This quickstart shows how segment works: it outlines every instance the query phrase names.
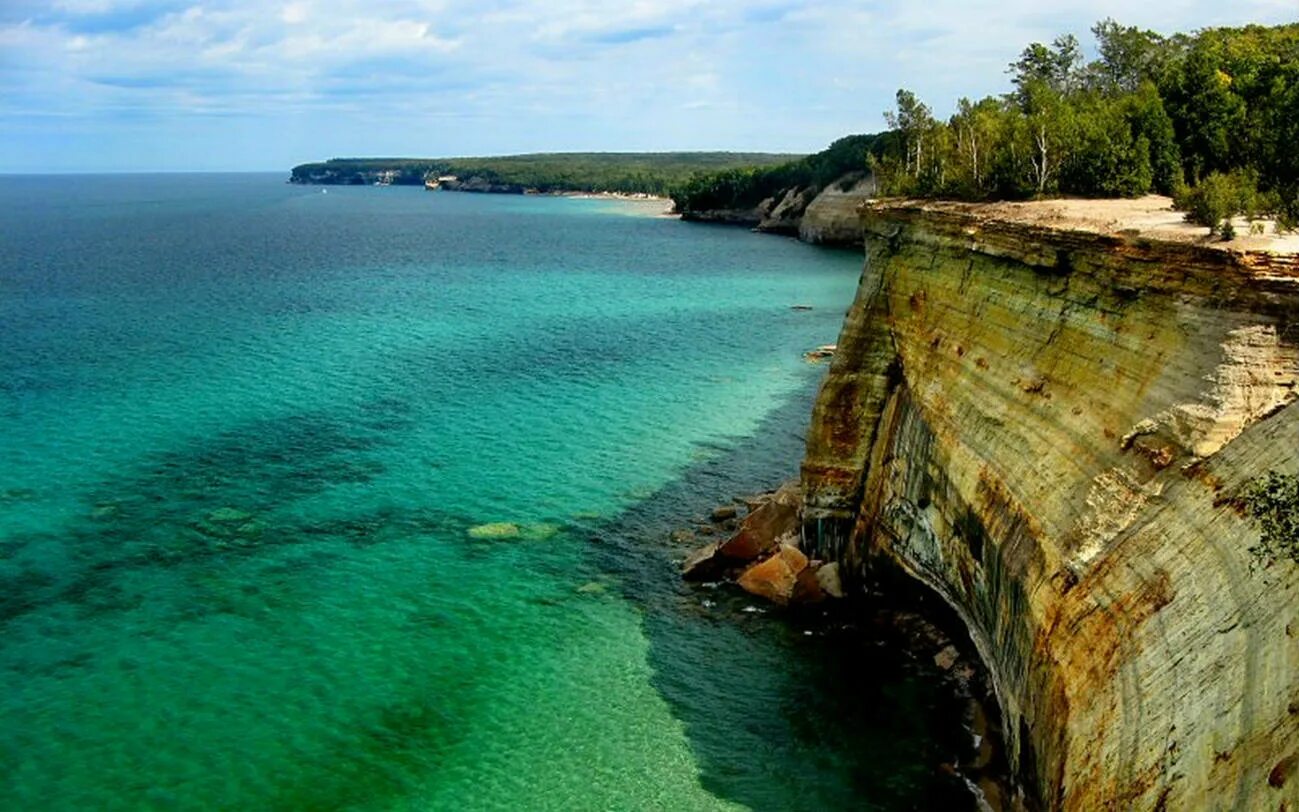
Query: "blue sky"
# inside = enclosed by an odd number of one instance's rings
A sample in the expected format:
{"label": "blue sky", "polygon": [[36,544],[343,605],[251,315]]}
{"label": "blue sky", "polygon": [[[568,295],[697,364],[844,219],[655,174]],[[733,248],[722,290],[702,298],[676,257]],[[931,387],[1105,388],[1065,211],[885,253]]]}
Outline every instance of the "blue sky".
{"label": "blue sky", "polygon": [[178,170],[283,170],[296,163],[335,156],[381,155],[448,156],[537,151],[711,149],[811,151],[846,133],[876,131],[897,87],[913,88],[942,115],[960,95],[979,96],[1006,90],[1005,67],[1027,43],[1072,31],[1089,44],[1089,25],[1105,17],[1165,32],[1248,22],[1275,23],[1298,19],[1295,0],[1169,0],[1156,4],[1116,0],[904,0],[677,0],[515,2],[511,0],[53,0],[0,0],[0,172]]}

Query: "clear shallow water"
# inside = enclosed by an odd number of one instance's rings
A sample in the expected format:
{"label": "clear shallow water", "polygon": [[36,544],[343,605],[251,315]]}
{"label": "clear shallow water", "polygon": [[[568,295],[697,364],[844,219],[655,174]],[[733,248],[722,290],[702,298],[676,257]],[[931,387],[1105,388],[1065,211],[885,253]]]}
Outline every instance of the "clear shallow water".
{"label": "clear shallow water", "polygon": [[[736,613],[743,600],[688,591],[677,582],[666,530],[722,500],[792,475],[818,369],[801,362],[803,349],[833,340],[856,285],[860,258],[787,241],[647,216],[643,207],[601,201],[433,194],[410,188],[290,188],[271,176],[0,177],[0,747],[0,809],[689,809],[910,808],[922,799],[933,751],[931,683],[844,635],[812,635],[768,615]],[[515,539],[474,539],[469,529],[493,521],[518,525]]]}

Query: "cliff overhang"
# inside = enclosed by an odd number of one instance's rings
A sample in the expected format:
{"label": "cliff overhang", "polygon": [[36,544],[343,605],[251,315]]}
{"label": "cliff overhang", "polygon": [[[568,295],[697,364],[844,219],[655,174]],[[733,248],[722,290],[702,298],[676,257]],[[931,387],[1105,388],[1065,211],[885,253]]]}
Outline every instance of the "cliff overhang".
{"label": "cliff overhang", "polygon": [[997,687],[1009,751],[1030,794],[1050,809],[1151,808],[1273,808],[1299,798],[1299,777],[1289,777],[1299,757],[1299,567],[1287,560],[1264,567],[1249,553],[1258,533],[1235,499],[1261,473],[1299,473],[1299,262],[1286,240],[1252,238],[1229,244],[1208,244],[1156,198],[1105,209],[1088,202],[979,205],[902,201],[868,203],[860,212],[867,266],[814,412],[803,469],[803,546],[812,556],[840,562],[845,573],[866,577],[880,562],[900,568],[937,592],[964,621]]}

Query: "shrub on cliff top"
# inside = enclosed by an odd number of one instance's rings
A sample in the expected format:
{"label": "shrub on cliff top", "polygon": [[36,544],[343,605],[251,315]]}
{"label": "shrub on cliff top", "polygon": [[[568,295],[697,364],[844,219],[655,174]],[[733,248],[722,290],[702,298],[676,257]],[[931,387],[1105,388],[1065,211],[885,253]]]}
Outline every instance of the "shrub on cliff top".
{"label": "shrub on cliff top", "polygon": [[1246,170],[1227,173],[1212,172],[1196,186],[1178,188],[1174,194],[1175,207],[1185,211],[1186,221],[1209,227],[1210,234],[1221,233],[1224,239],[1229,239],[1235,234],[1230,219],[1238,215],[1244,215],[1252,220],[1264,209],[1269,207],[1258,193],[1256,175]]}
{"label": "shrub on cliff top", "polygon": [[1248,549],[1258,562],[1268,564],[1283,557],[1299,563],[1299,475],[1287,475],[1272,471],[1249,482],[1242,499],[1243,505],[1260,531],[1260,542]]}

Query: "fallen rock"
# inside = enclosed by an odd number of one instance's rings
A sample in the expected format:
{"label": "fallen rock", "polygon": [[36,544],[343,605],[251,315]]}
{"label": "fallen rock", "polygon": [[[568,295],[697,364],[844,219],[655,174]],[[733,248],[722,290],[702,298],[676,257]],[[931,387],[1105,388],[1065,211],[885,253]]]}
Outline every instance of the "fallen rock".
{"label": "fallen rock", "polygon": [[797,526],[798,508],[769,504],[758,509],[741,525],[736,533],[722,545],[721,553],[736,560],[751,561],[770,553],[781,543],[794,544],[798,540]]}
{"label": "fallen rock", "polygon": [[775,549],[781,543],[796,544],[798,538],[801,495],[797,483],[787,483],[745,517],[738,532],[722,545],[721,552],[728,557],[744,561],[756,559]]}
{"label": "fallen rock", "polygon": [[696,550],[687,557],[682,567],[683,578],[687,580],[710,580],[720,576],[726,568],[725,562],[718,552],[720,542],[714,542]]}
{"label": "fallen rock", "polygon": [[812,562],[798,574],[791,599],[791,603],[807,604],[823,602],[826,597],[817,578],[817,573],[820,567],[820,562]]}
{"label": "fallen rock", "polygon": [[822,591],[826,596],[837,599],[843,599],[845,595],[840,577],[838,562],[832,562],[821,565],[816,571],[816,578]]}
{"label": "fallen rock", "polygon": [[738,514],[738,507],[734,505],[723,505],[714,509],[711,514],[711,520],[715,522],[722,522],[726,520],[736,518]]}
{"label": "fallen rock", "polygon": [[781,544],[776,554],[746,569],[740,576],[737,582],[740,587],[751,593],[768,599],[780,605],[788,605],[794,596],[799,574],[808,566],[808,558],[799,550],[790,544]]}

